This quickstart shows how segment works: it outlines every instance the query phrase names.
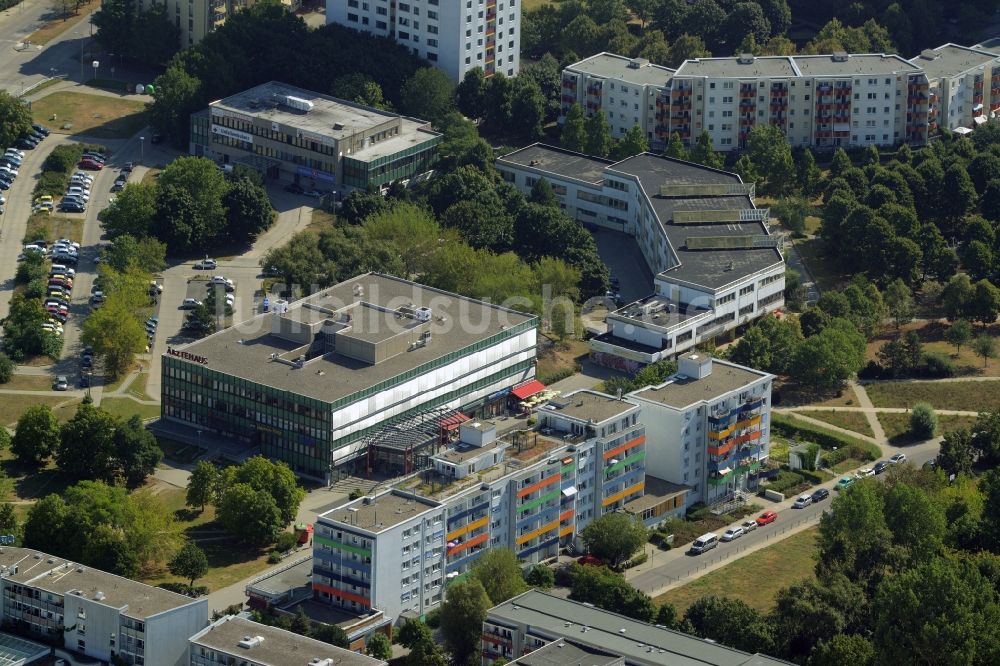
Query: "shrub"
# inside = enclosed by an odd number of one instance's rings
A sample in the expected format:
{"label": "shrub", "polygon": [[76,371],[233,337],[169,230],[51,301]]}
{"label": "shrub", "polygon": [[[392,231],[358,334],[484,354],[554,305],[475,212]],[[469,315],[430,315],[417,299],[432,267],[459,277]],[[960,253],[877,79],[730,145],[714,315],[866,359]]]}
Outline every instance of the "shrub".
{"label": "shrub", "polygon": [[47,283],[44,277],[32,279],[26,286],[24,292],[25,297],[29,299],[41,299],[47,294]]}
{"label": "shrub", "polygon": [[642,564],[646,562],[648,558],[648,554],[646,552],[642,552],[624,563],[623,568],[631,568]]}
{"label": "shrub", "polygon": [[555,584],[555,573],[548,567],[541,564],[536,564],[529,568],[525,574],[525,581],[531,586],[543,589],[549,589]]}
{"label": "shrub", "polygon": [[859,379],[880,379],[884,370],[880,364],[873,360],[871,360],[857,373]]}
{"label": "shrub", "polygon": [[924,354],[924,374],[929,377],[939,378],[950,377],[954,376],[957,372],[956,366],[945,354],[938,352],[928,352]]}
{"label": "shrub", "polygon": [[289,532],[283,532],[279,535],[275,545],[275,550],[283,553],[294,549],[298,544],[298,538],[296,534]]}
{"label": "shrub", "polygon": [[916,403],[912,409],[910,419],[910,432],[917,438],[923,440],[933,438],[936,432],[938,424],[938,418],[931,405],[924,403]]}
{"label": "shrub", "polygon": [[776,492],[783,493],[800,485],[805,482],[805,477],[797,471],[781,470],[775,480],[770,482],[767,486],[767,490],[772,490]]}
{"label": "shrub", "polygon": [[269,554],[267,561],[270,564],[276,564],[282,561],[282,553],[277,550],[272,550]]}
{"label": "shrub", "polygon": [[349,500],[354,501],[361,498],[363,495],[362,489],[356,488],[349,493]]}
{"label": "shrub", "polygon": [[16,368],[16,364],[4,353],[0,352],[0,384],[8,383],[13,378]]}
{"label": "shrub", "polygon": [[63,339],[55,334],[49,333],[43,333],[41,349],[42,353],[48,356],[55,361],[58,361],[60,357],[63,345]]}

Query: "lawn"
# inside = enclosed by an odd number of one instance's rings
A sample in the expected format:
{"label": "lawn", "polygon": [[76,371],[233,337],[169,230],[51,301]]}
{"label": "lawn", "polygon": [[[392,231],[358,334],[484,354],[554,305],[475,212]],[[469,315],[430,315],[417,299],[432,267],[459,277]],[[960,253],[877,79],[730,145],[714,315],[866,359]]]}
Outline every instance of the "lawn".
{"label": "lawn", "polygon": [[[881,413],[877,415],[890,442],[896,445],[910,444],[917,441],[910,434],[909,429],[910,413]],[[973,426],[977,417],[952,415],[938,415],[938,429],[936,434],[940,436],[956,430]]]}
{"label": "lawn", "polygon": [[[866,355],[869,360],[878,360],[877,352],[886,342],[898,336],[902,337],[911,331],[916,331],[920,337],[925,353],[935,352],[945,355],[956,366],[957,374],[961,376],[979,376],[1000,377],[1000,362],[993,358],[985,366],[982,358],[975,355],[970,345],[963,346],[958,353],[954,346],[946,342],[943,337],[948,325],[943,322],[933,321],[931,322],[913,322],[903,325],[898,331],[892,326],[887,327],[880,335],[868,343]],[[993,326],[986,329],[996,341],[1000,336],[1000,327]],[[977,324],[973,329],[973,335],[978,336],[985,330]]]}
{"label": "lawn", "polygon": [[[101,138],[128,138],[142,129],[147,124],[147,115],[144,102],[101,95],[95,95],[64,91],[59,91],[33,102],[32,109],[35,122],[49,125],[54,133],[81,134]],[[61,129],[68,124],[69,129]]]}
{"label": "lawn", "polygon": [[147,372],[140,372],[129,386],[127,393],[140,400],[151,400],[156,399],[146,394],[146,386],[149,376]]}
{"label": "lawn", "polygon": [[561,343],[549,344],[548,340],[542,339],[539,346],[545,350],[539,353],[536,373],[539,380],[544,384],[548,384],[569,376],[578,371],[580,365],[587,357],[589,350],[587,343],[581,340],[569,339]]}
{"label": "lawn", "polygon": [[312,210],[310,223],[305,230],[318,234],[337,225],[337,218],[334,214],[320,208],[316,208]]}
{"label": "lawn", "polygon": [[734,561],[687,584],[664,593],[654,600],[657,604],[668,602],[674,605],[680,615],[695,601],[704,595],[717,594],[742,600],[761,612],[769,612],[773,607],[776,594],[783,588],[803,579],[814,578],[816,543],[818,528],[812,527]]}
{"label": "lawn", "polygon": [[[60,421],[69,420],[75,413],[75,406],[80,400],[56,395],[50,396],[3,394],[0,397],[0,424],[10,425],[16,422],[23,412],[29,407],[36,404],[44,404],[52,407]],[[58,407],[61,403],[67,403],[63,408]]]}
{"label": "lawn", "polygon": [[874,437],[874,433],[865,414],[861,412],[853,412],[826,410],[820,411],[810,411],[799,412],[799,415],[822,421],[838,427],[853,431],[870,437]]}
{"label": "lawn", "polygon": [[918,402],[927,402],[937,409],[972,411],[991,411],[1000,409],[1000,381],[916,382],[908,381],[882,382],[867,385],[865,389],[875,407],[896,407],[909,408]]}
{"label": "lawn", "polygon": [[137,414],[142,420],[160,417],[160,406],[144,404],[138,402],[128,397],[112,397],[110,398],[104,398],[101,402],[101,408],[110,413],[125,419]]}
{"label": "lawn", "polygon": [[77,25],[89,16],[92,10],[97,9],[100,4],[99,0],[82,0],[81,4],[74,14],[67,17],[50,20],[38,30],[28,36],[27,40],[34,44],[43,45],[56,38]]}
{"label": "lawn", "polygon": [[79,219],[43,213],[35,213],[28,218],[26,230],[23,241],[27,243],[39,239],[43,239],[50,243],[57,239],[66,238],[76,242],[82,242],[82,234],[83,220]]}
{"label": "lawn", "polygon": [[809,391],[803,391],[796,383],[784,381],[777,384],[776,389],[779,399],[775,404],[784,407],[793,408],[798,405],[805,405],[823,407],[857,406],[856,395],[850,387],[844,387],[837,393],[826,393],[818,396]]}
{"label": "lawn", "polygon": [[[5,389],[30,390],[51,390],[53,383],[53,377],[46,375],[14,375],[11,381],[5,384],[0,384],[0,388]],[[5,396],[1,399],[5,399],[9,396]]]}

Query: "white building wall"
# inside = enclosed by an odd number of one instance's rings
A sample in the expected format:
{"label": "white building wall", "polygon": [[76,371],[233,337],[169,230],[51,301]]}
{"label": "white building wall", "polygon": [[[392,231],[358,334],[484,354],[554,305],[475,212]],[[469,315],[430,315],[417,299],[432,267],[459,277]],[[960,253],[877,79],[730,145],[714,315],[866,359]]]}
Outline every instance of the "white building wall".
{"label": "white building wall", "polygon": [[[110,661],[112,649],[109,638],[113,635],[117,637],[119,632],[119,609],[110,607],[92,597],[98,593],[87,589],[84,594],[90,596],[79,596],[71,592],[64,595],[64,606],[65,644],[67,648],[103,661]],[[182,640],[186,643],[186,637]]]}
{"label": "white building wall", "polygon": [[[642,405],[641,418],[646,427],[646,474],[674,483],[692,486],[699,481],[700,469],[696,477],[695,468],[690,464],[694,456],[694,448],[690,436],[684,437],[684,413],[653,401],[646,400],[634,394],[630,394],[630,398],[637,400]],[[685,443],[689,448],[685,452]],[[684,465],[687,457],[688,464]]]}
{"label": "white building wall", "polygon": [[209,611],[207,598],[202,598],[187,605],[148,617],[145,621],[146,648],[144,657],[146,666],[181,666],[187,662],[188,639],[208,624]]}

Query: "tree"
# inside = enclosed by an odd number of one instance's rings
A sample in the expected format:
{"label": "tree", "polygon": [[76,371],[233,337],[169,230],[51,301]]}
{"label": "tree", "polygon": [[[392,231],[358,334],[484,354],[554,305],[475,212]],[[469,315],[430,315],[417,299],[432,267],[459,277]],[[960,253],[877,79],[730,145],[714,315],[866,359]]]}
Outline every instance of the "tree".
{"label": "tree", "polygon": [[79,479],[113,481],[114,471],[114,453],[113,439],[118,423],[116,417],[94,405],[82,404],[72,418],[60,429],[60,442],[56,456],[57,465],[64,473]]}
{"label": "tree", "polygon": [[226,228],[225,208],[222,201],[231,186],[212,160],[199,157],[180,157],[169,164],[159,177],[158,182],[157,208],[153,224],[153,234],[166,243],[171,252],[186,251],[192,249],[201,249],[218,240]]}
{"label": "tree", "polygon": [[672,68],[677,68],[686,60],[698,58],[711,57],[711,53],[707,48],[704,40],[700,36],[684,33],[675,39],[670,47],[669,54],[669,59],[665,66]]}
{"label": "tree", "polygon": [[956,355],[960,352],[961,346],[966,345],[972,340],[972,328],[968,321],[964,319],[959,319],[953,323],[944,331],[943,336],[945,340],[956,348]]}
{"label": "tree", "polygon": [[599,157],[606,157],[610,152],[612,144],[610,132],[610,127],[604,114],[603,110],[599,110],[586,120],[585,125],[587,136],[585,144],[585,153]]}
{"label": "tree", "polygon": [[651,622],[654,618],[656,610],[649,596],[630,585],[621,574],[616,573],[604,566],[587,566],[573,565],[570,570],[571,586],[570,598],[585,603],[589,603],[606,610],[610,610],[644,622]]}
{"label": "tree", "polygon": [[203,512],[206,505],[212,502],[218,481],[219,474],[215,465],[208,461],[200,460],[192,471],[188,483],[186,494],[186,504],[190,506],[199,506]]}
{"label": "tree", "polygon": [[22,103],[20,99],[4,91],[0,91],[0,145],[11,146],[15,143],[18,137],[31,129],[32,119],[30,107]]}
{"label": "tree", "polygon": [[384,633],[374,633],[369,639],[366,648],[366,653],[373,658],[384,661],[388,661],[392,656],[392,648],[390,640]]}
{"label": "tree", "polygon": [[664,602],[657,610],[655,624],[671,629],[677,628],[678,623],[677,610],[670,602]]}
{"label": "tree", "polygon": [[[145,349],[147,340],[145,331],[128,296],[120,291],[116,290],[111,292],[103,306],[93,311],[83,323],[81,337],[85,344],[92,346],[96,355],[102,359],[106,374],[112,378],[116,378],[130,369],[134,363],[135,355]],[[143,286],[148,287],[148,280]]]}
{"label": "tree", "polygon": [[16,365],[7,355],[0,351],[0,384],[6,384],[12,380],[16,370]]}
{"label": "tree", "polygon": [[510,127],[516,128],[518,134],[528,140],[534,140],[541,136],[546,113],[546,100],[537,82],[529,77],[518,76],[514,78],[510,108]]}
{"label": "tree", "polygon": [[944,174],[944,179],[937,203],[942,218],[953,220],[963,217],[974,209],[977,199],[976,190],[968,171],[962,166],[956,164],[949,167]]}
{"label": "tree", "polygon": [[647,540],[646,530],[641,521],[624,513],[614,512],[604,514],[586,526],[580,535],[588,552],[607,562],[613,567],[618,567],[640,549]]}
{"label": "tree", "polygon": [[840,318],[833,318],[821,332],[804,340],[795,350],[791,363],[792,374],[804,385],[817,389],[830,389],[840,385],[864,366],[866,341],[864,337],[851,322]]}
{"label": "tree", "polygon": [[690,157],[678,133],[675,132],[671,134],[664,152],[665,156],[683,160],[689,160]]}
{"label": "tree", "polygon": [[984,278],[975,284],[975,290],[968,306],[970,317],[980,322],[985,326],[994,322],[1000,312],[1000,290]]}
{"label": "tree", "polygon": [[166,268],[166,245],[154,238],[150,237],[138,239],[129,234],[123,234],[114,238],[111,244],[105,247],[102,254],[105,265],[122,274],[127,273],[131,267],[146,273],[156,273]]}
{"label": "tree", "polygon": [[548,180],[544,177],[539,177],[533,186],[529,198],[530,202],[545,206],[558,206],[558,200]]}
{"label": "tree", "polygon": [[225,208],[227,221],[226,234],[233,241],[247,243],[270,227],[276,216],[265,188],[246,179],[238,179],[231,183],[222,201]]}
{"label": "tree", "polygon": [[749,132],[747,154],[758,172],[765,175],[764,188],[766,193],[778,196],[785,193],[795,181],[795,165],[789,144],[782,131],[776,126],[768,124],[758,124]]}
{"label": "tree", "polygon": [[740,2],[735,4],[721,27],[721,32],[724,36],[727,44],[738,44],[743,38],[750,38],[754,41],[760,43],[766,42],[771,33],[770,23],[765,16],[760,5],[754,2]]}
{"label": "tree", "polygon": [[431,67],[426,67],[418,70],[404,83],[400,93],[400,103],[403,111],[409,115],[436,123],[443,119],[447,113],[453,109],[455,96],[455,86],[444,72],[439,69]]}
{"label": "tree", "polygon": [[132,38],[128,54],[143,63],[153,66],[164,66],[178,50],[180,43],[180,29],[168,15],[166,6],[161,3],[153,3],[149,8],[141,12],[137,18],[133,27]]}
{"label": "tree", "polygon": [[[581,107],[579,103],[574,103],[569,109],[564,118],[560,138],[560,145],[567,150],[581,153],[585,152],[587,144],[587,131],[585,118]],[[1000,188],[1000,182],[998,182],[998,188]]]}
{"label": "tree", "polygon": [[711,595],[699,598],[685,611],[684,620],[689,622],[695,635],[714,640],[730,647],[745,651],[750,650],[763,653],[770,653],[774,642],[773,629],[770,623],[756,610],[740,600]]}
{"label": "tree", "polygon": [[189,589],[193,589],[195,581],[208,573],[209,565],[205,552],[195,543],[189,540],[175,555],[169,562],[169,569],[172,574],[185,579],[189,581]]}
{"label": "tree", "polygon": [[535,564],[527,570],[524,577],[527,584],[540,589],[549,589],[555,584],[555,576],[553,570],[546,566],[541,564]]}
{"label": "tree", "polygon": [[996,628],[1000,615],[994,586],[988,583],[971,563],[943,558],[936,559],[888,578],[880,586],[874,603],[875,617],[873,642],[878,645],[881,663],[932,663],[940,660],[940,655],[948,655],[947,663],[992,663],[996,657]]}
{"label": "tree", "polygon": [[827,641],[817,644],[810,655],[807,666],[841,666],[848,663],[854,666],[873,666],[875,662],[875,649],[870,640],[855,634],[837,634]]}
{"label": "tree", "polygon": [[972,347],[976,355],[984,358],[984,367],[988,366],[988,359],[996,357],[996,343],[994,338],[987,333],[982,333],[973,340]]}
{"label": "tree", "polygon": [[491,601],[491,605],[497,605],[524,592],[527,588],[519,562],[514,552],[506,548],[495,548],[488,550],[475,560],[471,568],[472,576],[479,580]]}
{"label": "tree", "polygon": [[281,514],[273,497],[266,492],[256,490],[247,483],[236,483],[226,488],[219,498],[217,514],[219,521],[228,532],[253,546],[261,547],[273,543],[286,523],[281,520]]}
{"label": "tree", "polygon": [[20,527],[18,519],[14,509],[14,505],[10,503],[5,503],[0,506],[0,534],[11,536],[18,538],[20,534]]}
{"label": "tree", "polygon": [[117,468],[115,473],[123,478],[127,488],[136,488],[145,483],[146,478],[152,474],[163,457],[163,452],[153,434],[144,425],[139,415],[133,414],[129,419],[118,423],[113,435],[113,453]]}
{"label": "tree", "polygon": [[341,648],[349,648],[350,644],[350,639],[344,630],[339,626],[335,624],[318,624],[310,633],[310,637]]}
{"label": "tree", "polygon": [[472,578],[449,586],[445,601],[441,608],[441,632],[455,663],[466,663],[474,654],[478,654],[482,633],[482,624],[490,607],[490,599],[478,578]]}
{"label": "tree", "polygon": [[814,155],[809,148],[804,148],[800,154],[796,164],[797,183],[804,196],[809,197],[813,196],[817,193],[822,177],[822,173],[816,164]]}
{"label": "tree", "polygon": [[938,423],[938,419],[936,414],[931,405],[921,402],[915,404],[911,410],[910,419],[910,431],[913,436],[921,440],[925,440],[933,438],[936,434]]}
{"label": "tree", "polygon": [[730,353],[730,360],[736,363],[753,368],[763,370],[770,368],[772,364],[771,347],[771,342],[764,334],[759,327],[753,326],[748,329]]}
{"label": "tree", "polygon": [[459,111],[467,117],[475,120],[481,118],[484,114],[485,103],[486,81],[482,68],[477,66],[466,72],[461,83],[456,87],[456,104]]}
{"label": "tree", "polygon": [[902,324],[912,321],[915,311],[915,307],[912,292],[903,280],[898,278],[889,284],[884,293],[884,300],[898,330]]}
{"label": "tree", "polygon": [[621,160],[649,151],[649,147],[645,134],[639,125],[635,124],[629,129],[615,145],[611,155],[616,159]]}
{"label": "tree", "polygon": [[424,622],[414,619],[409,619],[403,624],[398,633],[398,642],[405,648],[411,650],[421,643],[428,642],[434,643],[431,630]]}
{"label": "tree", "polygon": [[699,135],[695,145],[692,149],[690,155],[690,160],[711,168],[721,169],[724,165],[724,158],[719,154],[714,151],[711,138],[707,131],[703,130]]}
{"label": "tree", "polygon": [[272,461],[263,456],[258,455],[247,459],[240,465],[227,467],[221,472],[216,491],[218,497],[224,497],[229,490],[229,486],[245,484],[256,491],[264,493],[274,500],[281,528],[294,520],[297,514],[299,505],[305,495],[305,491],[298,485],[298,479],[286,463]]}
{"label": "tree", "polygon": [[57,420],[50,407],[44,404],[39,404],[28,407],[18,420],[15,429],[15,434],[11,442],[11,451],[19,461],[33,464],[37,464],[46,459],[56,451],[60,441],[60,428]]}
{"label": "tree", "polygon": [[157,189],[156,185],[151,183],[129,183],[117,196],[114,202],[109,205],[102,213],[101,222],[108,233],[113,239],[119,235],[128,234],[138,239],[149,235],[153,218],[156,211],[156,203]]}
{"label": "tree", "polygon": [[975,289],[967,275],[961,274],[952,276],[944,288],[941,295],[941,301],[948,319],[953,321],[957,318],[968,314],[970,305],[975,295]]}
{"label": "tree", "polygon": [[975,461],[975,452],[972,437],[969,431],[965,429],[959,429],[945,434],[940,446],[940,450],[936,459],[938,465],[946,475],[971,475],[973,465]]}

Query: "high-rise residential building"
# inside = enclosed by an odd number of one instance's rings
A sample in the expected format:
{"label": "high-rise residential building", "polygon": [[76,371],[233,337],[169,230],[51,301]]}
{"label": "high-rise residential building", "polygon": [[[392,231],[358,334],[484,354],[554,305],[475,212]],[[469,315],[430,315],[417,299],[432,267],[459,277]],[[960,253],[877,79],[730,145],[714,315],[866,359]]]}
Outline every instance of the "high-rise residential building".
{"label": "high-rise residential building", "polygon": [[672,358],[705,341],[711,340],[783,306],[785,265],[780,250],[780,237],[771,236],[767,225],[768,209],[756,209],[754,184],[744,184],[738,175],[649,152],[616,162],[536,144],[497,158],[496,167],[503,178],[526,194],[543,176],[550,184],[566,214],[588,226],[624,232],[634,236],[654,280],[649,296],[621,307],[607,316],[607,332],[590,339],[592,361],[631,373],[655,361]]}
{"label": "high-rise residential building", "polygon": [[364,647],[356,651],[345,649],[277,627],[266,625],[238,616],[224,616],[189,638],[189,659],[184,666],[303,666],[385,666],[386,662],[360,653]]}
{"label": "high-rise residential building", "polygon": [[929,86],[924,92],[925,97],[929,97],[930,133],[934,135],[945,129],[965,131],[985,122],[1000,109],[1000,54],[977,47],[967,47],[949,43],[933,49],[928,49],[909,61],[925,72]]}
{"label": "high-rise residential building", "polygon": [[155,3],[165,5],[167,17],[180,31],[179,46],[183,49],[197,44],[207,35],[224,24],[228,15],[253,4],[256,0],[165,0],[161,3],[157,0],[140,0],[142,9],[147,10]]}
{"label": "high-rise residential building", "polygon": [[186,666],[188,638],[208,624],[208,603],[206,598],[196,599],[131,580],[30,549],[5,546],[0,553],[0,588],[2,592],[2,622],[21,633],[38,636],[48,642],[56,641],[67,650],[104,662],[119,660],[133,666]]}
{"label": "high-rise residential building", "polygon": [[760,653],[751,654],[687,634],[637,620],[612,612],[536,590],[530,590],[490,609],[483,623],[482,643],[483,665],[488,666],[500,660],[528,666],[792,666],[787,662]]}
{"label": "high-rise residential building", "polygon": [[379,36],[390,37],[443,71],[457,83],[473,68],[480,67],[488,77],[498,72],[508,76],[516,75],[519,70],[520,28],[520,0],[514,0],[349,0],[333,3],[327,7],[327,23],[335,23]]}
{"label": "high-rise residential building", "polygon": [[[505,307],[450,293],[389,275],[366,273],[293,302],[271,301],[253,318],[186,345],[168,348],[162,359],[162,418],[259,448],[264,455],[287,462],[298,474],[328,481],[343,469],[371,472],[377,462],[380,473],[414,472],[414,449],[396,446],[398,433],[436,432],[457,409],[474,411],[505,401],[509,390],[534,377],[537,318]],[[384,440],[383,457],[375,459],[373,444]]]}
{"label": "high-rise residential building", "polygon": [[758,482],[758,470],[768,460],[772,375],[697,353],[689,353],[678,358],[678,372],[661,385],[647,387],[630,394],[629,398],[642,406],[641,418],[648,426],[646,468],[648,474],[689,488],[686,498],[688,506],[701,502],[710,505],[730,499],[738,493],[755,490]]}
{"label": "high-rise residential building", "polygon": [[427,472],[321,514],[315,524],[312,583],[316,599],[356,612],[376,607],[398,622],[405,617],[420,617],[440,605],[446,585],[466,577],[473,562],[489,548],[510,548],[522,562],[535,562],[558,555],[559,549],[573,541],[584,527],[604,513],[621,509],[643,495],[645,481],[646,433],[634,402],[591,391],[580,391],[553,399],[537,411],[537,430],[520,430],[498,436],[496,423],[468,420],[460,426],[460,438],[430,456]]}
{"label": "high-rise residential building", "polygon": [[651,63],[643,58],[633,58],[602,52],[567,67],[563,70],[561,102],[564,117],[572,104],[579,103],[586,116],[590,116],[600,110],[604,112],[611,127],[611,137],[620,138],[635,125],[639,125],[652,148],[662,147],[663,139],[656,131],[658,123],[656,105],[657,99],[667,91],[668,83],[675,70]]}

